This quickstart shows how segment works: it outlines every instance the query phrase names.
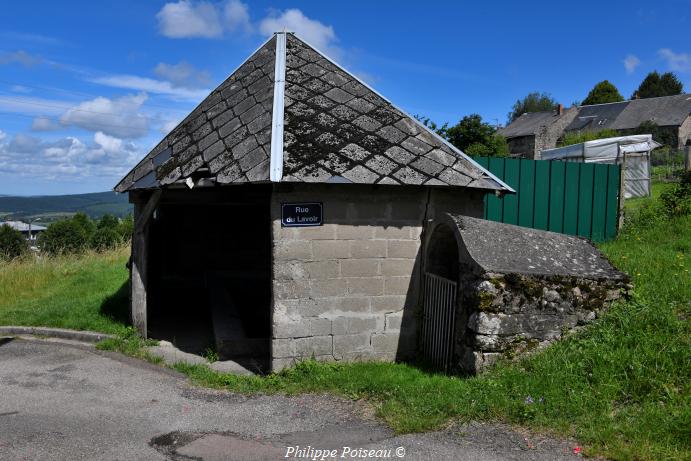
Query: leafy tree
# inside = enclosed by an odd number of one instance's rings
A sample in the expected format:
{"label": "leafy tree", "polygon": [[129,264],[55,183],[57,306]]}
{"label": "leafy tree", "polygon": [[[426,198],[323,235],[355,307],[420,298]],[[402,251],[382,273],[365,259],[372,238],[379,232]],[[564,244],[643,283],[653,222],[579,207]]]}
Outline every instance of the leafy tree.
{"label": "leafy tree", "polygon": [[118,233],[114,228],[102,227],[96,230],[91,236],[89,240],[89,247],[97,251],[103,251],[117,247],[121,243],[122,239]]}
{"label": "leafy tree", "polygon": [[26,253],[28,249],[28,244],[22,233],[5,224],[2,225],[0,225],[0,259],[11,259],[19,257]]}
{"label": "leafy tree", "polygon": [[462,118],[459,123],[446,129],[446,137],[452,144],[470,155],[497,156],[508,156],[508,145],[504,137],[496,133],[495,127],[483,121],[480,115],[476,114],[472,114]]}
{"label": "leafy tree", "polygon": [[100,219],[96,225],[96,229],[115,229],[118,227],[119,223],[118,219],[114,215],[108,214],[104,214]]}
{"label": "leafy tree", "polygon": [[632,98],[646,98],[676,95],[683,93],[683,85],[674,73],[670,72],[664,73],[660,75],[657,71],[652,71],[646,76],[632,96]]}
{"label": "leafy tree", "polygon": [[116,230],[120,237],[121,241],[125,242],[131,240],[134,229],[134,221],[132,215],[128,215],[120,220]]}
{"label": "leafy tree", "polygon": [[88,242],[90,236],[84,228],[82,220],[76,220],[74,219],[58,221],[49,225],[47,229],[39,235],[39,245],[43,251],[53,254],[76,252],[82,250]]}
{"label": "leafy tree", "polygon": [[651,120],[648,120],[643,122],[634,130],[634,134],[651,134],[654,140],[655,140],[666,146],[676,146],[676,140],[674,135],[670,132],[660,128],[657,123]]}
{"label": "leafy tree", "polygon": [[624,99],[615,86],[607,80],[603,80],[595,85],[588,94],[586,98],[582,101],[582,105],[588,105],[610,103],[623,101]]}
{"label": "leafy tree", "polygon": [[557,106],[557,102],[549,93],[531,92],[522,99],[517,100],[508,116],[508,123],[512,122],[524,113],[548,111],[552,110]]}
{"label": "leafy tree", "polygon": [[71,219],[76,225],[82,228],[87,236],[88,238],[96,230],[96,226],[92,219],[88,217],[85,213],[81,212],[77,212]]}

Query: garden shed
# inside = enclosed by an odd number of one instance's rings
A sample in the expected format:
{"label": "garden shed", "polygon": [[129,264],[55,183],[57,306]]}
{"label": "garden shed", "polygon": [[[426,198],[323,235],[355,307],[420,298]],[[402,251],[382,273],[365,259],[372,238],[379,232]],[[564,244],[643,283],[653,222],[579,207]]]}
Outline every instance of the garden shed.
{"label": "garden shed", "polygon": [[[427,234],[446,215],[483,217],[485,193],[513,193],[510,187],[294,34],[284,32],[275,34],[219,86],[118,183],[115,191],[128,193],[135,210],[131,273],[131,312],[134,325],[142,335],[171,340],[181,348],[199,353],[211,344],[222,357],[264,370],[278,370],[303,357],[324,360],[403,359],[418,354],[421,299],[436,293],[424,287],[428,251],[436,251]],[[438,277],[459,277],[458,269],[442,271]],[[450,256],[437,252],[447,263]],[[487,251],[504,251],[500,246]]]}
{"label": "garden shed", "polygon": [[543,150],[540,155],[541,160],[560,160],[574,162],[616,164],[621,165],[623,173],[623,189],[625,198],[638,197],[646,197],[650,195],[650,152],[661,145],[652,139],[652,135],[648,134],[625,136],[599,139],[553,149]]}

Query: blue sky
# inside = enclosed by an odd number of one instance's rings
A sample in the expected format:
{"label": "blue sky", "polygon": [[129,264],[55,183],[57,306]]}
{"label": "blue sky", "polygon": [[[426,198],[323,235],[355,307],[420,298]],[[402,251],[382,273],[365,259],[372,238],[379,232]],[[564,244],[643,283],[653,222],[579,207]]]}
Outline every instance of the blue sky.
{"label": "blue sky", "polygon": [[531,91],[546,91],[566,105],[583,98],[596,82],[609,78],[627,98],[650,70],[674,71],[691,92],[691,0],[639,1],[585,1],[565,3],[549,1],[439,2],[399,1],[300,2],[232,0],[211,1],[41,1],[7,2],[0,18],[0,195],[30,195],[76,193],[108,190],[168,131],[265,40],[272,31],[287,27],[335,59],[409,113],[425,115],[438,122],[457,122],[464,114],[479,113],[490,123],[504,123],[513,102]]}

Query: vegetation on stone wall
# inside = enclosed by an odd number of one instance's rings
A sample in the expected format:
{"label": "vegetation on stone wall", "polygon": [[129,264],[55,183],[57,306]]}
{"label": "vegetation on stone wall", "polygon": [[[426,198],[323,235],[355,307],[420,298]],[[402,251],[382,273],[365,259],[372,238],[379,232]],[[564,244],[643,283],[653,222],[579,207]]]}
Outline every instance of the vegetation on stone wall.
{"label": "vegetation on stone wall", "polygon": [[573,132],[565,133],[557,142],[557,146],[559,147],[577,144],[594,140],[620,136],[621,135],[614,130],[610,129],[605,129],[597,132],[593,131]]}

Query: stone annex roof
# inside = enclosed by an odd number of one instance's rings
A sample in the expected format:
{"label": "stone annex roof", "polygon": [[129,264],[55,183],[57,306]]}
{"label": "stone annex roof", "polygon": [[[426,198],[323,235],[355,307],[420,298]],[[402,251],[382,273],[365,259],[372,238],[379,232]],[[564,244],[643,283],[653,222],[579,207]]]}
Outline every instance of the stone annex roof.
{"label": "stone annex roof", "polygon": [[[255,182],[319,182],[456,186],[512,192],[512,189],[457,149],[434,134],[342,68],[291,33],[279,33],[270,39],[218,87],[173,130],[114,188],[118,192],[154,188],[203,179],[220,184]],[[283,99],[274,101],[276,95]]]}
{"label": "stone annex roof", "polygon": [[536,112],[524,113],[517,118],[510,124],[505,127],[500,129],[498,133],[507,138],[519,137],[538,134],[542,128],[549,126],[561,118],[565,114],[559,115],[554,111],[543,111],[541,112]]}
{"label": "stone annex roof", "polygon": [[468,217],[467,216],[446,214],[447,220],[457,231],[470,255],[485,272],[551,276],[557,275],[596,279],[606,279],[627,280],[629,276],[617,270],[595,246],[583,238]]}

